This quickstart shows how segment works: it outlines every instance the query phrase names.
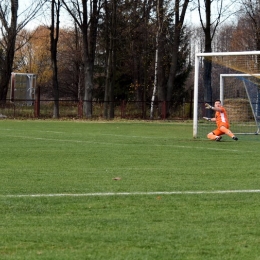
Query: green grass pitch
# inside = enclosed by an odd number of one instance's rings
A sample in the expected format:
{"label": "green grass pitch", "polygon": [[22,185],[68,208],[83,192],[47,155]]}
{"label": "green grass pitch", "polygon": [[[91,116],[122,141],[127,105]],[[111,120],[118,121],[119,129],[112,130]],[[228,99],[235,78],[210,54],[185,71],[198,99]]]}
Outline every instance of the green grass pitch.
{"label": "green grass pitch", "polygon": [[140,260],[205,259],[260,259],[260,192],[259,170],[260,136],[240,136],[237,142],[225,137],[219,142],[212,142],[202,138],[194,140],[192,136],[192,124],[188,123],[128,121],[124,122],[49,121],[40,120],[24,121],[0,120],[0,127],[0,184],[0,260],[39,259],[59,260],[86,259]]}

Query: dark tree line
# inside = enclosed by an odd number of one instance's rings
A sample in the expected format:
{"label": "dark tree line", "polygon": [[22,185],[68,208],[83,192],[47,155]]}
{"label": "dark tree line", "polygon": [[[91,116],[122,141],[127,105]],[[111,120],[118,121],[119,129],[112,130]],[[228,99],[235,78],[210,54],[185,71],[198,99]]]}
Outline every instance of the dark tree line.
{"label": "dark tree line", "polygon": [[[191,92],[192,62],[192,40],[197,30],[185,24],[187,10],[192,3],[198,11],[201,25],[200,43],[202,51],[209,52],[219,50],[231,51],[236,50],[247,50],[251,48],[259,49],[259,12],[257,3],[245,1],[240,5],[246,7],[244,13],[240,12],[234,23],[223,26],[222,22],[225,13],[224,2],[220,1],[217,15],[212,15],[212,6],[216,1],[166,0],[126,0],[95,0],[90,2],[75,0],[51,0],[42,2],[42,6],[49,6],[51,15],[50,24],[46,27],[49,32],[49,61],[50,67],[45,70],[51,70],[52,77],[48,79],[46,71],[44,80],[39,81],[43,94],[55,100],[53,116],[59,117],[59,98],[64,97],[83,100],[85,118],[92,118],[92,100],[99,100],[104,102],[104,117],[110,119],[114,117],[114,107],[117,100],[129,100],[136,101],[136,106],[141,105],[140,101],[151,101],[154,93],[154,101],[167,101],[167,115],[171,114],[173,110],[181,104],[184,98],[188,98]],[[0,101],[5,103],[10,75],[13,70],[33,72],[41,76],[40,69],[36,71],[36,64],[32,65],[33,56],[30,60],[30,69],[35,71],[28,71],[29,58],[18,62],[17,53],[21,57],[25,56],[25,48],[36,43],[35,39],[36,31],[31,31],[22,30],[24,26],[19,25],[17,18],[18,10],[18,1],[6,1],[0,3],[0,14],[2,29],[0,40]],[[204,68],[204,99],[210,102],[212,97],[211,88],[211,61],[205,61]],[[60,11],[67,11],[75,26],[59,28]],[[251,33],[255,44],[252,48],[252,41],[246,45],[239,36],[243,34],[244,30]],[[23,35],[29,35],[26,41],[16,41]]]}

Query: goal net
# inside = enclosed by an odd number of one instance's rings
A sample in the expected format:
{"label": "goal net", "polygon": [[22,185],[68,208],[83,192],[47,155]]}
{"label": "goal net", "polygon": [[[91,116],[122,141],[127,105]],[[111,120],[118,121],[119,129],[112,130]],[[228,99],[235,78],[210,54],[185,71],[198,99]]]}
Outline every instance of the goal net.
{"label": "goal net", "polygon": [[[252,52],[243,52],[211,53],[204,53],[196,54],[195,66],[194,89],[194,102],[193,125],[193,137],[205,138],[207,134],[216,128],[215,122],[209,122],[204,120],[203,117],[208,116],[209,111],[205,111],[205,104],[206,102],[214,106],[215,99],[220,99],[227,111],[231,129],[236,135],[243,134],[258,134],[260,127],[260,51],[256,51]],[[212,66],[211,79],[211,97],[209,100],[205,100],[203,74],[205,60],[210,61]],[[211,116],[214,117],[214,111],[211,111]]]}
{"label": "goal net", "polygon": [[11,80],[10,87],[9,91],[10,99],[13,102],[17,105],[24,105],[31,106],[33,105],[35,89],[36,87],[36,75],[31,73],[14,73],[14,71],[11,75]]}

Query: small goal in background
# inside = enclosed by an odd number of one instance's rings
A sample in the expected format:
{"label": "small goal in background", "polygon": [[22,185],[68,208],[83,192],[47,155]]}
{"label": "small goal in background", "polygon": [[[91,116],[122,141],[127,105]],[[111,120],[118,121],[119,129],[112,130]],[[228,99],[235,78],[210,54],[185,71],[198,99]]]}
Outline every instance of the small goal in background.
{"label": "small goal in background", "polygon": [[36,74],[28,73],[17,73],[13,72],[11,75],[10,87],[9,91],[10,99],[13,102],[17,105],[24,105],[31,106],[34,104],[36,85]]}

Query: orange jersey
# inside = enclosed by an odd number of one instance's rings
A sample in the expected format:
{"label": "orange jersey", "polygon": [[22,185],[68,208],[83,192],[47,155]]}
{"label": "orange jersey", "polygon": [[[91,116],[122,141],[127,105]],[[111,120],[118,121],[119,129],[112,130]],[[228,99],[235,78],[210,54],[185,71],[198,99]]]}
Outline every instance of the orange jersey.
{"label": "orange jersey", "polygon": [[220,106],[221,111],[216,111],[215,115],[217,127],[219,128],[220,127],[223,125],[228,128],[229,128],[229,124],[227,114],[225,108],[221,106],[221,108]]}

